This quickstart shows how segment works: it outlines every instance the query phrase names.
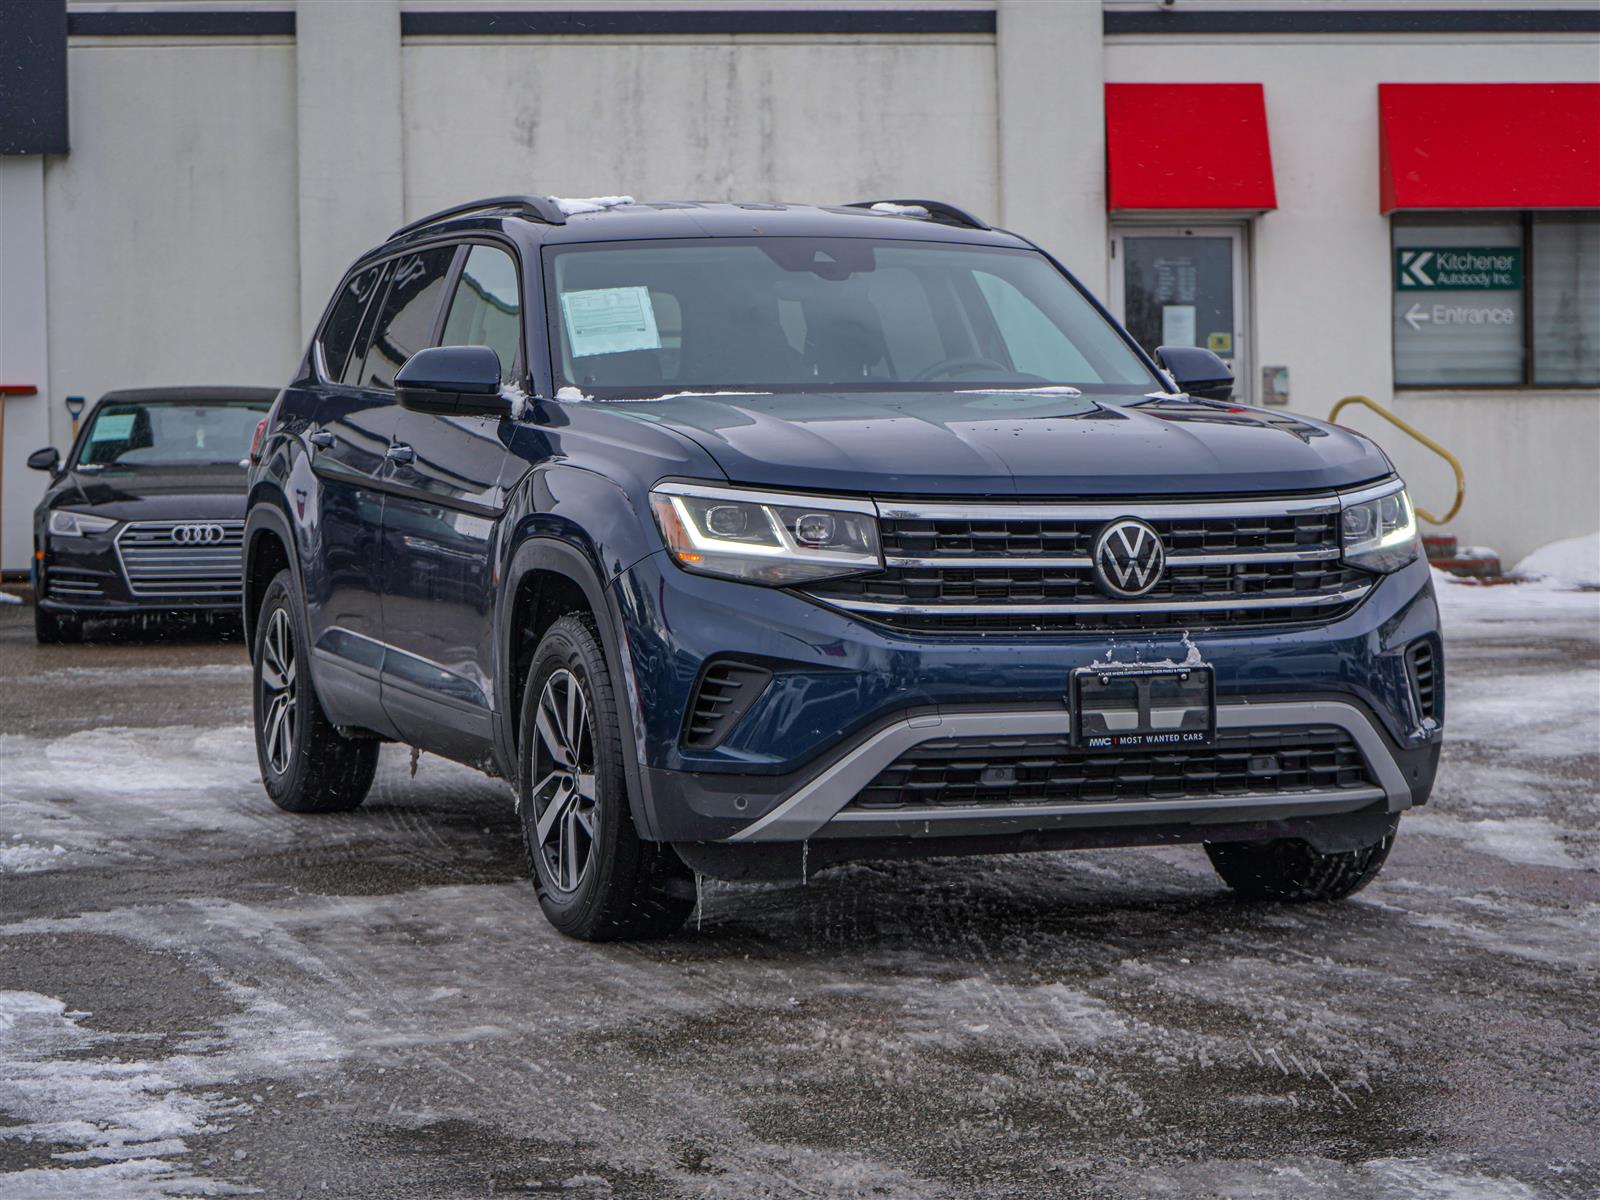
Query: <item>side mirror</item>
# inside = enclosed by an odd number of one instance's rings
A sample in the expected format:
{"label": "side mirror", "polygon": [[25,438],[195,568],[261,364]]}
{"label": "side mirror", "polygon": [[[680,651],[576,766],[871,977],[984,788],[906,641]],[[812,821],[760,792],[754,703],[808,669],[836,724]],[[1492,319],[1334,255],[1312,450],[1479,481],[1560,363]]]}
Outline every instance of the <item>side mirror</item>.
{"label": "side mirror", "polygon": [[1217,400],[1227,400],[1231,397],[1234,380],[1231,370],[1219,356],[1207,349],[1190,346],[1162,346],[1157,349],[1156,356],[1158,361],[1173,377],[1176,383],[1187,393],[1198,398]]}
{"label": "side mirror", "polygon": [[500,394],[501,366],[497,353],[488,346],[443,346],[424,349],[415,353],[395,375],[396,395],[401,406],[410,410],[443,415],[506,416],[512,411],[512,402]]}
{"label": "side mirror", "polygon": [[26,465],[31,469],[56,473],[59,467],[61,459],[59,451],[54,447],[48,447],[31,453],[26,460]]}

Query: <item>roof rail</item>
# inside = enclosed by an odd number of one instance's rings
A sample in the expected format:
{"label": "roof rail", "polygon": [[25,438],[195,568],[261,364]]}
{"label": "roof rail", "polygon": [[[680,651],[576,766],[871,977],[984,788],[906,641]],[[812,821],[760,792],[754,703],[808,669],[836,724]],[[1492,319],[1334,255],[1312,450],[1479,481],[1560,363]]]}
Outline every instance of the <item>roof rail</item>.
{"label": "roof rail", "polygon": [[519,215],[551,225],[566,224],[566,217],[553,197],[527,194],[519,194],[485,198],[458,204],[438,211],[402,226],[390,235],[390,240],[443,220],[483,210],[507,208],[516,210]]}
{"label": "roof rail", "polygon": [[859,201],[847,203],[843,206],[870,209],[876,204],[889,204],[911,207],[919,207],[927,211],[929,219],[942,223],[957,225],[984,231],[990,230],[991,226],[964,210],[953,205],[941,201],[922,199],[880,199]]}

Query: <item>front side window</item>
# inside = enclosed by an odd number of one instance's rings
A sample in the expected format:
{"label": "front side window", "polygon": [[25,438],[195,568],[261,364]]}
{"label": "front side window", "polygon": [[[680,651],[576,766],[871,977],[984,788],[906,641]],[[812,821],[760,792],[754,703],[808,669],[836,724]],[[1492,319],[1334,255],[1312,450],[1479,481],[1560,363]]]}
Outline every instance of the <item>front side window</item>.
{"label": "front side window", "polygon": [[216,404],[160,402],[113,402],[98,405],[85,432],[74,465],[125,468],[163,468],[237,466],[248,454],[255,427],[271,406],[268,402],[252,403],[225,402]]}
{"label": "front side window", "polygon": [[1139,394],[1161,385],[1111,324],[1043,256],[1031,251],[947,243],[774,237],[573,245],[545,252],[556,381],[602,397],[658,394],[664,391],[953,391],[998,387],[1070,386],[1101,394]]}
{"label": "front side window", "polygon": [[488,245],[475,245],[469,251],[451,301],[441,340],[441,345],[485,345],[495,350],[500,360],[502,381],[509,381],[513,376],[520,339],[520,301],[517,271],[513,258],[503,250]]}
{"label": "front side window", "polygon": [[1488,214],[1396,218],[1393,228],[1393,310],[1395,383],[1397,387],[1573,387],[1600,384],[1600,215],[1590,213]]}
{"label": "front side window", "polygon": [[429,344],[447,276],[455,254],[455,246],[444,246],[405,256],[395,261],[391,280],[376,321],[358,381],[358,386],[388,390],[393,388],[394,375],[410,356]]}
{"label": "front side window", "polygon": [[329,379],[337,380],[341,378],[351,354],[363,316],[382,278],[383,264],[375,264],[352,275],[342,286],[322,330],[320,337],[324,368]]}

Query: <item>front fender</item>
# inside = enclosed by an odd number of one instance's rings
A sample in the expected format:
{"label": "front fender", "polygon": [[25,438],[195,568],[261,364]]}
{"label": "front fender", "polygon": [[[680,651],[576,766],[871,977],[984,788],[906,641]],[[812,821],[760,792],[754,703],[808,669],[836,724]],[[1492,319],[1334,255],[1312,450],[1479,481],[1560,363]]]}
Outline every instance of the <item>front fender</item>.
{"label": "front fender", "polygon": [[626,640],[619,632],[624,627],[613,581],[628,565],[650,551],[643,542],[645,531],[626,493],[614,483],[588,471],[553,466],[533,473],[514,493],[503,524],[510,534],[504,539],[497,589],[495,638],[495,752],[502,774],[515,781],[519,762],[515,739],[521,708],[520,683],[516,675],[518,629],[514,610],[521,581],[532,572],[550,572],[567,578],[581,590],[594,617],[602,645],[623,702],[618,705],[629,808],[641,838],[655,839],[657,828],[640,764],[645,758],[636,674]]}

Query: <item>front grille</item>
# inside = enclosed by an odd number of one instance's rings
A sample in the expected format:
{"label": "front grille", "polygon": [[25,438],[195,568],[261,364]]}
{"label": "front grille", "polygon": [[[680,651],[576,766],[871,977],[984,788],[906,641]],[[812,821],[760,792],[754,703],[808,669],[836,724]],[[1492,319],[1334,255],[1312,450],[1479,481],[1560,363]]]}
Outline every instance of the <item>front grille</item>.
{"label": "front grille", "polygon": [[[174,602],[218,604],[237,602],[241,596],[241,570],[244,523],[240,521],[172,521],[131,523],[118,535],[117,546],[132,596]],[[184,542],[178,530],[196,527],[216,527],[222,530],[221,541],[197,544]]]}
{"label": "front grille", "polygon": [[[812,586],[808,594],[867,619],[901,630],[935,633],[1190,629],[1330,620],[1352,609],[1371,586],[1371,576],[1340,561],[1339,499],[1328,497],[1170,503],[1153,501],[996,505],[881,503],[880,531],[886,566],[882,571]],[[1143,519],[1159,536],[1167,558],[1164,574],[1152,590],[1132,600],[1106,594],[1096,582],[1091,555],[1100,530],[1121,516]]]}
{"label": "front grille", "polygon": [[49,567],[46,574],[46,590],[49,597],[66,600],[98,599],[104,597],[104,589],[97,574],[68,568]]}
{"label": "front grille", "polygon": [[727,659],[714,662],[706,669],[687,713],[681,741],[689,749],[711,749],[721,744],[757,699],[773,677],[771,670]]}
{"label": "front grille", "polygon": [[947,738],[923,742],[899,757],[854,798],[849,808],[880,810],[1119,802],[1263,796],[1376,787],[1358,746],[1348,732],[1337,726],[1306,727],[1221,732],[1212,747],[1113,752],[1078,750],[1063,736]]}
{"label": "front grille", "polygon": [[1406,653],[1407,663],[1420,715],[1424,718],[1438,721],[1440,713],[1442,688],[1435,645],[1431,640],[1422,639],[1410,646]]}

